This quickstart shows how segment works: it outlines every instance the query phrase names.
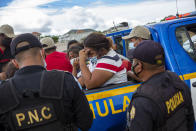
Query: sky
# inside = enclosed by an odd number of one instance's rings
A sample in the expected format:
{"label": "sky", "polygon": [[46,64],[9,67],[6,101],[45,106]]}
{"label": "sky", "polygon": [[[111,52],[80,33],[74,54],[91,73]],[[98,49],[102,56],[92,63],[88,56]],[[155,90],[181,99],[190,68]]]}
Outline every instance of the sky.
{"label": "sky", "polygon": [[[137,25],[143,25],[149,22],[158,21],[166,16],[176,14],[176,0],[0,0],[0,25],[7,24],[13,26],[16,34],[31,32],[39,32],[45,35],[61,35],[67,32],[72,29],[94,29],[100,31],[105,30],[113,26],[113,22],[117,24],[125,21],[129,23],[130,28],[134,27]],[[195,7],[194,0],[177,0],[177,4],[178,10],[180,14],[195,11]]]}

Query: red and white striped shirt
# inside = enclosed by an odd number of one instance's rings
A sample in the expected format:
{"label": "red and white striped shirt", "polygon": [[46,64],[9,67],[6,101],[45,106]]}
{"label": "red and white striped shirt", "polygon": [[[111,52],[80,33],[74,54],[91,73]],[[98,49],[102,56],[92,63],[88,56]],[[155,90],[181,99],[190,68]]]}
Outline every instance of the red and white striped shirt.
{"label": "red and white striped shirt", "polygon": [[100,59],[98,59],[97,64],[95,68],[96,71],[96,69],[99,70],[103,70],[108,71],[114,73],[113,77],[106,82],[103,86],[105,86],[111,84],[116,84],[120,83],[127,82],[127,77],[126,70],[123,64],[121,59],[116,52],[112,49],[107,53],[107,54]]}

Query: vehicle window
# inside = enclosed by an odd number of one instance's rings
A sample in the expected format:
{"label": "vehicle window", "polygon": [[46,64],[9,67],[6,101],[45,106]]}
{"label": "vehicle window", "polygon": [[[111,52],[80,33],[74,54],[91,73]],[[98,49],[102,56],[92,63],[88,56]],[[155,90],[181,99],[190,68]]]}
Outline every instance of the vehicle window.
{"label": "vehicle window", "polygon": [[126,56],[128,56],[128,52],[129,50],[134,48],[134,44],[129,40],[125,40],[126,52],[127,53]]}
{"label": "vehicle window", "polygon": [[123,44],[121,36],[116,36],[114,40],[115,40],[115,44],[117,44],[117,48],[116,52],[122,55],[123,55]]}
{"label": "vehicle window", "polygon": [[184,26],[182,27],[177,28],[176,31],[176,38],[180,44],[189,55],[195,62],[196,60],[196,24],[192,25],[189,25],[185,27]]}

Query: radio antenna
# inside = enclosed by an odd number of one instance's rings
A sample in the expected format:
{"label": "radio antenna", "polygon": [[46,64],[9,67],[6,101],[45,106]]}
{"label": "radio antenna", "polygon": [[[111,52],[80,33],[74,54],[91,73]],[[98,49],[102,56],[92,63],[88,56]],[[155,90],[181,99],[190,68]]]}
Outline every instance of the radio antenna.
{"label": "radio antenna", "polygon": [[196,0],[194,0],[195,4],[195,10],[196,8]]}
{"label": "radio antenna", "polygon": [[115,22],[113,20],[113,24],[116,31],[118,31],[115,25]]}
{"label": "radio antenna", "polygon": [[176,0],[176,7],[177,13],[176,14],[176,18],[179,18],[178,7],[178,3],[177,2],[179,1]]}

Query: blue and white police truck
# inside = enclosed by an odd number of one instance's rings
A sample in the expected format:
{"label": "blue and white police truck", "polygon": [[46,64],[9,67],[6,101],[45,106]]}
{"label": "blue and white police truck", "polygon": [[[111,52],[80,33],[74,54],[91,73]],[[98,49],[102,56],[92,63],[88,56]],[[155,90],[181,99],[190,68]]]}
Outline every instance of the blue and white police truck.
{"label": "blue and white police truck", "polygon": [[[194,109],[196,116],[196,16],[190,14],[189,17],[176,19],[149,25],[145,26],[150,30],[152,39],[157,42],[161,43],[164,49],[165,53],[165,57],[166,69],[177,73],[182,80],[184,80],[191,90]],[[130,82],[118,84],[92,90],[89,90],[85,92],[90,105],[90,107],[93,113],[94,119],[92,127],[89,131],[120,131],[125,129],[126,123],[126,110],[130,102],[132,95],[137,88],[141,84],[128,81]],[[117,44],[117,52],[125,56],[127,51],[130,47],[128,41],[122,40],[122,36],[126,36],[130,33],[131,29],[126,30],[109,34],[106,35],[112,38],[115,44]],[[196,126],[194,130],[196,131]]]}

